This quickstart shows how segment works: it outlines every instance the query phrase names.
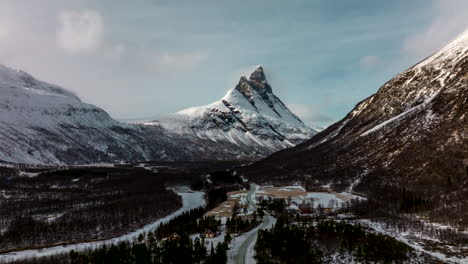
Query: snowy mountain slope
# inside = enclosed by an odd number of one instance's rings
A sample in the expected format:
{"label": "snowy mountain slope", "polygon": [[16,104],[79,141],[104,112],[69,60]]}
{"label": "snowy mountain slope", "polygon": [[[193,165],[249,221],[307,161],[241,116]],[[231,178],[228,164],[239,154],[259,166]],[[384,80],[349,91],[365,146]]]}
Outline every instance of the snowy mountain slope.
{"label": "snowy mountain slope", "polygon": [[92,105],[84,103],[74,94],[60,87],[37,80],[27,73],[0,66],[0,160],[7,162],[36,164],[37,163],[59,164],[68,163],[85,163],[124,160],[173,159],[187,157],[186,151],[181,150],[168,140],[155,137],[148,137],[147,133],[155,135],[162,133],[155,128],[149,132],[137,127],[119,123],[111,118],[105,111]]}
{"label": "snowy mountain slope", "polygon": [[231,145],[230,150],[240,150],[246,154],[257,156],[264,156],[278,150],[293,146],[306,140],[317,132],[307,126],[295,115],[290,111],[280,99],[273,94],[271,87],[267,82],[263,68],[259,65],[251,75],[249,79],[242,77],[236,87],[232,89],[220,100],[209,105],[191,108],[178,112],[170,117],[160,121],[144,122],[145,125],[159,125],[172,133],[197,140],[208,140]]}
{"label": "snowy mountain slope", "polygon": [[468,31],[466,31],[438,52],[393,78],[379,89],[377,93],[357,104],[355,108],[340,121],[334,124],[299,146],[279,152],[247,169],[246,174],[258,180],[299,180],[313,184],[330,184],[338,189],[345,189],[351,186],[353,190],[368,193],[382,186],[392,185],[426,194],[432,197],[443,197],[457,200],[462,193],[468,189],[468,44]]}
{"label": "snowy mountain slope", "polygon": [[270,101],[259,99],[262,95],[252,90],[252,103],[248,102],[237,90],[233,90],[221,101],[210,106],[183,111],[164,121],[148,125],[138,124],[134,125],[117,122],[100,108],[83,102],[74,94],[60,87],[37,80],[27,73],[11,69],[0,65],[0,162],[36,164],[77,164],[122,161],[175,160],[242,159],[260,158],[276,150],[292,146],[299,141],[308,139],[313,132],[296,117],[270,92],[266,95]]}

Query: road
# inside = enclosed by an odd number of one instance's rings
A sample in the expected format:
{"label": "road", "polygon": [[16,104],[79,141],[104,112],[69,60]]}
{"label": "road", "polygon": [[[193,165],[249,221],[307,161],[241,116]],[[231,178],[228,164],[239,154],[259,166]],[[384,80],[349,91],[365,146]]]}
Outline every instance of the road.
{"label": "road", "polygon": [[252,184],[251,185],[250,190],[247,195],[246,198],[248,203],[252,206],[254,210],[257,210],[258,208],[256,204],[252,199],[252,195],[254,195],[258,188],[258,185]]}
{"label": "road", "polygon": [[[256,240],[259,230],[264,229],[269,227],[274,220],[274,219],[271,215],[265,214],[262,224],[258,227],[253,230],[242,243],[239,247],[238,251],[234,257],[234,263],[239,264],[243,264],[247,263],[246,259],[247,253],[249,249]],[[249,203],[256,211],[258,207],[252,199],[252,197],[259,186],[252,184],[249,192],[246,197],[248,203]]]}

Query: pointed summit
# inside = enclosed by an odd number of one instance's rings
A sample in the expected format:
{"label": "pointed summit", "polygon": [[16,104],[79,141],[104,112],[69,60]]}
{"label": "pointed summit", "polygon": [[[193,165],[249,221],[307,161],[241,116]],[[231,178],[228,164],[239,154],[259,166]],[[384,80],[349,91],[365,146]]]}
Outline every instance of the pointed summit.
{"label": "pointed summit", "polygon": [[250,76],[249,80],[250,79],[252,81],[262,82],[267,83],[267,82],[263,67],[261,66],[257,66],[256,68]]}
{"label": "pointed summit", "polygon": [[[239,153],[264,153],[268,155],[277,150],[287,148],[303,142],[317,133],[301,121],[273,92],[266,79],[264,70],[262,66],[258,66],[249,73],[241,76],[235,88],[229,90],[221,100],[205,106],[195,107],[180,111],[176,114],[188,123],[181,123],[183,127],[175,129],[192,138],[194,134],[197,139],[207,139],[217,142],[216,144],[224,147],[232,144]],[[170,123],[167,127],[174,127]]]}
{"label": "pointed summit", "polygon": [[246,97],[250,97],[252,92],[251,91],[252,89],[259,93],[259,94],[263,96],[268,93],[268,94],[272,94],[272,89],[267,80],[266,81],[266,76],[264,70],[262,66],[257,66],[253,72],[251,74],[248,80],[243,76],[240,80],[239,83],[236,88],[237,89],[243,93]]}
{"label": "pointed summit", "polygon": [[271,87],[268,83],[262,66],[257,66],[248,79],[244,75],[240,78],[239,82],[235,88],[245,96],[247,100],[249,100],[253,105],[253,91],[256,91],[265,101],[270,101],[269,97],[273,95],[273,92]]}

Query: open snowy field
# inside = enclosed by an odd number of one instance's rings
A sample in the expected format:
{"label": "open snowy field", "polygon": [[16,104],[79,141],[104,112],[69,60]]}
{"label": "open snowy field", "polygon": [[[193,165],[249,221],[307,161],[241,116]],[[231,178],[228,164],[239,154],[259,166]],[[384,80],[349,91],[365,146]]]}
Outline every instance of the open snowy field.
{"label": "open snowy field", "polygon": [[230,192],[228,194],[228,199],[217,207],[206,213],[206,216],[214,216],[221,219],[224,219],[232,216],[233,212],[233,209],[236,203],[237,203],[239,207],[248,207],[248,202],[247,204],[246,198],[248,191],[246,190],[240,190],[242,191],[238,191]]}
{"label": "open snowy field", "polygon": [[257,200],[259,197],[263,197],[263,199],[273,198],[282,199],[290,199],[294,203],[298,204],[307,203],[312,203],[316,208],[319,204],[323,207],[326,208],[339,206],[344,203],[353,199],[361,199],[363,198],[349,193],[338,193],[330,191],[326,192],[309,192],[305,190],[302,186],[294,185],[292,186],[284,186],[280,187],[266,186],[261,186],[256,193]]}

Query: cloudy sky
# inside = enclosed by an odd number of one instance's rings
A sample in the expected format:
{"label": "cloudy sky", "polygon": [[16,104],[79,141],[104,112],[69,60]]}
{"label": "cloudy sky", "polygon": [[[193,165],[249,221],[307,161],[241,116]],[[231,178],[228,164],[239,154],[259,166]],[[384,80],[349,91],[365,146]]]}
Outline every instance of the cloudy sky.
{"label": "cloudy sky", "polygon": [[222,97],[252,65],[263,65],[275,93],[307,122],[325,126],[338,120],[358,102],[374,93],[388,79],[427,56],[468,27],[468,0],[401,0],[387,1],[273,0],[239,1],[209,0],[190,1],[178,0],[77,0],[73,1],[51,0],[0,0],[0,64],[24,70],[43,80],[60,85],[75,92],[85,101],[100,106],[117,118],[149,117],[177,111],[188,107],[210,103]]}

